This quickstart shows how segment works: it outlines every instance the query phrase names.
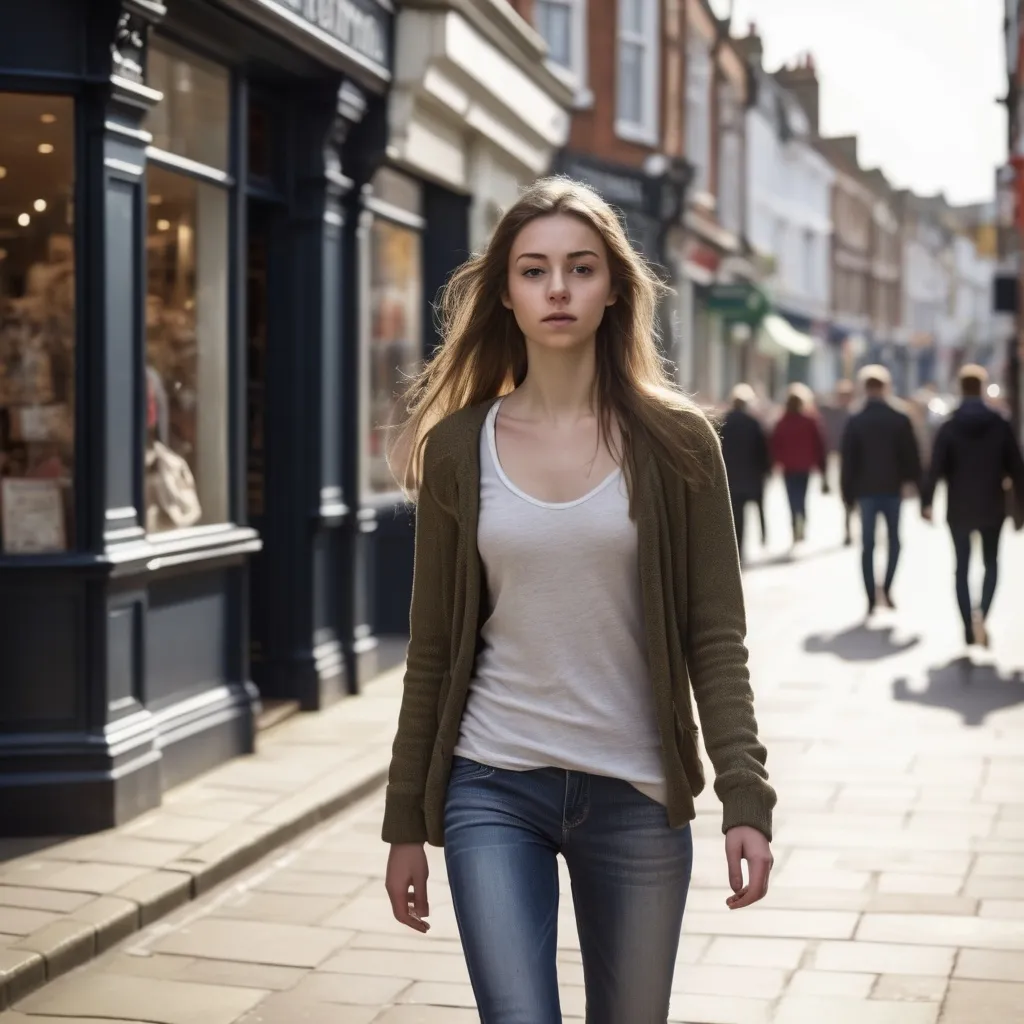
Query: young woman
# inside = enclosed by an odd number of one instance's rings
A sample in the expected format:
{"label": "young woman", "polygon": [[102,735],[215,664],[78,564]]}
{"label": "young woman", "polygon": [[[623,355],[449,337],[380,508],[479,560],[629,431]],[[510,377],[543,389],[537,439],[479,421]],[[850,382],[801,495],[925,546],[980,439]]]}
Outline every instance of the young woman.
{"label": "young woman", "polygon": [[557,854],[564,856],[571,878],[591,1024],[664,1024],[692,862],[690,823],[703,779],[690,686],[691,682],[722,800],[731,908],[746,907],[766,895],[770,865],[771,812],[775,801],[757,732],[747,666],[743,594],[724,467],[716,437],[707,420],[669,385],[654,336],[658,281],[631,248],[614,213],[592,190],[564,179],[548,179],[532,185],[502,219],[485,254],[471,258],[452,278],[442,298],[443,345],[411,390],[410,418],[394,440],[393,466],[418,501],[415,567],[407,672],[386,800],[383,840],[391,845],[386,884],[396,919],[422,933],[429,912],[425,842],[444,846],[457,922],[483,1024],[554,1024],[561,1020],[556,972]]}
{"label": "young woman", "polygon": [[773,462],[782,468],[791,515],[794,545],[805,539],[807,514],[806,500],[811,472],[817,470],[821,475],[823,494],[829,491],[826,444],[821,424],[806,396],[806,389],[799,385],[793,385],[788,394],[785,412],[773,431],[771,448]]}

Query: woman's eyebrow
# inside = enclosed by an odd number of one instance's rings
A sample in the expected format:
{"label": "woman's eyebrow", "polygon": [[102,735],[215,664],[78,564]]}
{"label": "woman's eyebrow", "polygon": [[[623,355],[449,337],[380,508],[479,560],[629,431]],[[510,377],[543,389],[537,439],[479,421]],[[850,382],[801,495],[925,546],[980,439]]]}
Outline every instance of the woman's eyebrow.
{"label": "woman's eyebrow", "polygon": [[[567,254],[566,259],[571,260],[587,256],[599,258],[598,253],[592,250],[579,250]],[[550,259],[547,255],[540,253],[522,253],[517,257],[517,261],[522,259],[545,260]]]}

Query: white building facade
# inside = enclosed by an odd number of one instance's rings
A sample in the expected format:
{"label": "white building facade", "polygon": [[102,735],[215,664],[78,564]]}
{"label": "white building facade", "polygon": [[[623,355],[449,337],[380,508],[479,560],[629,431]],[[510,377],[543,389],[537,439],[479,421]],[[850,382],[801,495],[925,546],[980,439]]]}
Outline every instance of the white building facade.
{"label": "white building facade", "polygon": [[[814,341],[806,381],[817,390],[829,390],[835,382],[834,362],[828,349],[827,332],[831,293],[832,195],[834,172],[828,161],[814,148],[809,117],[796,99],[769,74],[758,70],[757,102],[747,111],[747,238],[762,259],[766,272],[764,285],[776,313]],[[781,351],[769,341],[764,347],[774,350],[781,361],[797,354]]]}

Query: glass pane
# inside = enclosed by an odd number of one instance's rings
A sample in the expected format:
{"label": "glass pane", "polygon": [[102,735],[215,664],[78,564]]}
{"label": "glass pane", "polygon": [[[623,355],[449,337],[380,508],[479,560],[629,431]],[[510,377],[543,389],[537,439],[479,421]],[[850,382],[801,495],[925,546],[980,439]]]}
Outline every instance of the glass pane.
{"label": "glass pane", "polygon": [[539,0],[536,12],[538,30],[547,43],[551,58],[563,67],[570,68],[572,64],[572,38],[571,9],[569,4],[555,0]]}
{"label": "glass pane", "polygon": [[164,98],[147,116],[145,127],[153,134],[153,146],[226,172],[229,162],[230,77],[227,69],[204,59],[164,39],[154,37],[148,53],[148,84],[163,93]]}
{"label": "glass pane", "polygon": [[644,31],[644,10],[645,0],[620,0],[621,8],[621,31],[642,35]]}
{"label": "glass pane", "polygon": [[228,487],[228,192],[151,164],[148,168],[147,298],[146,303],[147,353],[146,518],[150,533],[228,520],[229,512]]}
{"label": "glass pane", "polygon": [[371,266],[370,299],[371,327],[369,361],[369,451],[367,455],[369,489],[375,493],[396,491],[396,484],[385,460],[385,427],[394,424],[401,415],[400,398],[407,385],[409,376],[417,371],[423,359],[422,322],[421,238],[416,231],[378,218],[373,225],[371,236]]}
{"label": "glass pane", "polygon": [[71,98],[34,95],[0,94],[0,122],[3,126],[3,146],[0,155],[0,540],[4,554],[62,551],[73,546],[74,381],[75,335],[74,201],[74,106]]}
{"label": "glass pane", "polygon": [[643,49],[640,45],[619,41],[619,51],[617,117],[621,121],[639,125],[643,123],[642,87],[642,61]]}

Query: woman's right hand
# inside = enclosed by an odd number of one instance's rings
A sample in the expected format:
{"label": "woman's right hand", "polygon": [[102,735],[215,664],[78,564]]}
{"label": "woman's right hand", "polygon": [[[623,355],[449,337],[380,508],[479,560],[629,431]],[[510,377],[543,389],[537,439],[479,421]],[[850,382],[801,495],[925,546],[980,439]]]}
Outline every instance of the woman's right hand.
{"label": "woman's right hand", "polygon": [[393,844],[390,849],[386,877],[386,889],[390,899],[394,916],[398,922],[422,933],[429,931],[430,926],[426,919],[429,915],[429,905],[427,895],[428,862],[423,844]]}

